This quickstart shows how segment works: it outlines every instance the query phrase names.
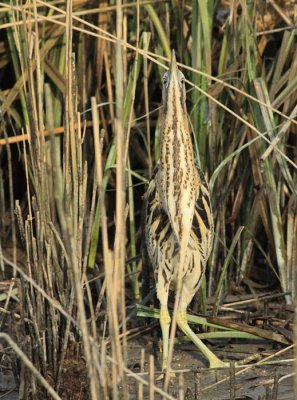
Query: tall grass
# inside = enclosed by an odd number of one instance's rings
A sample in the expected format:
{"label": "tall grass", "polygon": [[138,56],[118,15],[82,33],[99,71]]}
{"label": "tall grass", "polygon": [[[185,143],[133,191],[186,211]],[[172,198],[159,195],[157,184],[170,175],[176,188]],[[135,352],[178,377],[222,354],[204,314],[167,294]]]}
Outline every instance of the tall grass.
{"label": "tall grass", "polygon": [[[4,305],[7,311],[16,307],[10,291],[17,287],[19,323],[2,321],[2,329],[8,332],[0,335],[21,360],[18,369],[21,396],[41,398],[45,392],[57,399],[63,397],[64,367],[69,357],[70,342],[82,342],[86,371],[85,398],[129,398],[128,374],[137,383],[139,398],[146,395],[149,382],[151,398],[158,393],[166,398],[174,398],[157,387],[154,378],[154,364],[150,358],[150,378],[148,382],[127,368],[127,306],[139,301],[141,264],[140,259],[142,194],[157,159],[160,138],[158,120],[161,101],[161,77],[168,64],[171,48],[177,49],[181,67],[188,80],[188,101],[197,157],[210,182],[215,220],[215,241],[204,287],[204,305],[206,294],[215,296],[214,314],[231,283],[252,291],[263,275],[267,276],[267,284],[284,292],[287,304],[296,300],[297,223],[296,176],[296,34],[290,7],[280,14],[272,4],[264,8],[268,23],[264,25],[257,2],[235,1],[228,6],[212,1],[175,2],[147,1],[123,4],[103,2],[98,7],[84,1],[68,1],[66,6],[60,2],[35,0],[28,3],[0,4],[2,50],[0,64],[2,79],[1,89],[0,188],[1,216],[1,275],[4,280],[14,276]],[[284,25],[283,30],[270,31],[280,24]]]}

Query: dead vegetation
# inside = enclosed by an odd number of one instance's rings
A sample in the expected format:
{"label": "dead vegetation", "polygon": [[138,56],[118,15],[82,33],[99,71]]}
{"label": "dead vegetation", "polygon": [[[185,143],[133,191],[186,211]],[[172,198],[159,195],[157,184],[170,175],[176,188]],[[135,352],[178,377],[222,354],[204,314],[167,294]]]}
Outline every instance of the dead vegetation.
{"label": "dead vegetation", "polygon": [[[158,318],[158,310],[134,306],[141,298],[141,262],[140,257],[142,196],[159,152],[159,132],[158,119],[161,96],[161,77],[170,57],[170,48],[175,49],[187,79],[188,103],[197,157],[210,182],[215,220],[215,242],[204,285],[192,308],[191,321],[205,326],[199,335],[224,346],[250,343],[260,337],[267,344],[256,348],[257,358],[243,351],[226,355],[230,360],[264,364],[271,361],[292,365],[293,315],[296,292],[297,235],[296,164],[297,65],[296,60],[296,6],[291,1],[174,1],[98,2],[75,0],[66,2],[33,0],[0,4],[0,101],[1,105],[0,138],[0,311],[0,371],[13,371],[20,398],[91,399],[112,398],[186,398],[187,376],[192,366],[187,364],[166,395],[154,378],[160,365],[154,362],[150,332],[155,330],[156,323],[147,326],[141,315]],[[279,381],[291,373],[280,368],[275,380],[261,381],[267,399],[278,399]],[[147,345],[138,356],[139,368],[134,372],[129,352],[136,338],[144,338]],[[230,369],[224,379],[232,382],[227,388],[232,399],[242,396],[236,383],[242,370]],[[193,397],[212,396],[198,369]]]}

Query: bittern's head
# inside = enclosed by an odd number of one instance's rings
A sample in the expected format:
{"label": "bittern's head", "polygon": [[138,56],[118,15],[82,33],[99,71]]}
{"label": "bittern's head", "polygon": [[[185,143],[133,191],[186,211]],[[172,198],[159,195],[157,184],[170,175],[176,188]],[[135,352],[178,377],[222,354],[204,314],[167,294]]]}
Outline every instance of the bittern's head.
{"label": "bittern's head", "polygon": [[176,51],[172,50],[172,55],[171,62],[169,70],[164,73],[163,78],[163,109],[165,114],[170,110],[176,113],[179,112],[185,113],[187,116],[186,105],[186,99],[185,78],[182,72],[178,68],[176,61],[175,52]]}

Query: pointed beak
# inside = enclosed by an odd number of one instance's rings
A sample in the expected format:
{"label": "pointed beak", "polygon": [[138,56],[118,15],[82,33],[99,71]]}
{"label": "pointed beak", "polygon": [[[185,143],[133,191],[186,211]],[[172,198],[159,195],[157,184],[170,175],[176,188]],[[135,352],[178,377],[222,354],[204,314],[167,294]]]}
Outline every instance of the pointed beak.
{"label": "pointed beak", "polygon": [[172,54],[170,68],[170,79],[171,81],[173,77],[177,77],[178,73],[178,67],[176,61],[175,51],[173,50],[172,49]]}
{"label": "pointed beak", "polygon": [[[168,111],[174,109],[184,113],[186,117],[187,114],[186,107],[185,99],[186,101],[186,95],[183,80],[183,76],[182,72],[178,68],[176,60],[175,52],[176,51],[172,50],[171,57],[171,61],[169,69],[164,75],[163,96],[163,103],[164,117],[166,118]],[[172,114],[170,111],[169,119],[172,118]]]}

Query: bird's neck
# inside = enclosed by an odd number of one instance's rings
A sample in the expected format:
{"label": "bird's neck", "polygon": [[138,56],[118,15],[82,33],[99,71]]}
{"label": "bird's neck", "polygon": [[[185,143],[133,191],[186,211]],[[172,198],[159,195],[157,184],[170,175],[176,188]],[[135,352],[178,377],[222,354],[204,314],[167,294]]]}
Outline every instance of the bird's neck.
{"label": "bird's neck", "polygon": [[192,143],[187,116],[182,115],[182,116],[177,113],[172,112],[171,115],[167,115],[163,117],[162,128],[162,133],[160,153],[161,167],[168,169],[173,168],[173,170],[177,171],[181,169],[183,170],[195,168],[193,148]]}
{"label": "bird's neck", "polygon": [[162,127],[162,133],[160,157],[160,190],[161,198],[170,220],[176,236],[179,242],[181,241],[183,236],[188,236],[192,224],[196,195],[196,189],[195,184],[197,177],[197,171],[195,166],[193,149],[186,112],[172,108],[165,111],[167,111],[163,118]]}

